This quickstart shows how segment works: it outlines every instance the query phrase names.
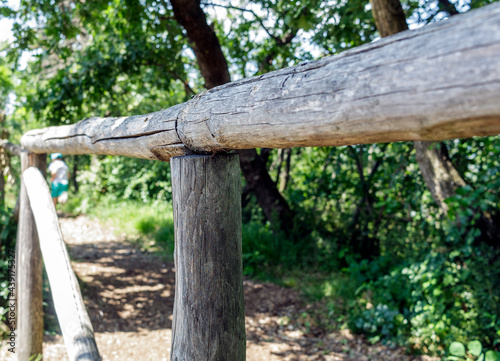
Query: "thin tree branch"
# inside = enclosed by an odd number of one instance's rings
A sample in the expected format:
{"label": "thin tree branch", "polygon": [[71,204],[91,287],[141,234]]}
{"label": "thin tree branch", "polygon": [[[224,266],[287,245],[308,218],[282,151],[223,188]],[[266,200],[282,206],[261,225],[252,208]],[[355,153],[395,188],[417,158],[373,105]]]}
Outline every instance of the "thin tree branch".
{"label": "thin tree branch", "polygon": [[187,96],[193,96],[197,94],[190,86],[187,79],[184,79],[178,74],[164,65],[156,62],[147,61],[146,64],[150,66],[155,66],[165,70],[166,72],[170,74],[173,78],[182,82]]}
{"label": "thin tree branch", "polygon": [[210,3],[202,3],[202,5],[207,6],[219,7],[221,8],[237,10],[243,12],[247,12],[252,14],[257,22],[259,22],[259,23],[266,33],[272,38],[277,41],[281,40],[280,38],[272,34],[267,28],[264,24],[263,21],[253,10],[239,7],[231,5],[226,5]]}

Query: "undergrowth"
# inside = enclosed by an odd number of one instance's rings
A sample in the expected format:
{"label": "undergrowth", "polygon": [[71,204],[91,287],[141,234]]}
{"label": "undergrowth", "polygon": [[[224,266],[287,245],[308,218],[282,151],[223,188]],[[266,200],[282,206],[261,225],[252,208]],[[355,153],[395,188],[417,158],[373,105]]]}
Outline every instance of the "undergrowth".
{"label": "undergrowth", "polygon": [[[449,356],[448,346],[454,342],[466,343],[478,338],[487,350],[497,350],[500,344],[500,322],[498,281],[500,277],[498,265],[498,251],[487,244],[474,244],[474,229],[470,229],[464,234],[449,232],[454,238],[449,237],[444,240],[443,246],[406,261],[397,260],[383,255],[371,260],[358,260],[340,251],[341,257],[335,257],[335,252],[322,246],[325,240],[315,241],[314,236],[301,242],[288,240],[284,235],[273,231],[267,224],[249,220],[243,226],[243,271],[245,276],[274,282],[284,286],[298,289],[304,296],[308,303],[313,304],[306,315],[298,315],[297,319],[305,320],[305,329],[312,322],[328,332],[347,327],[355,332],[364,334],[371,343],[379,342],[391,346],[405,346],[414,353]],[[120,233],[124,233],[142,249],[156,253],[168,260],[173,260],[174,238],[172,206],[167,202],[155,201],[148,203],[126,201],[118,202],[104,199],[97,205],[82,210],[82,204],[75,206],[77,200],[65,206],[66,211],[84,211],[104,222],[110,222]]]}

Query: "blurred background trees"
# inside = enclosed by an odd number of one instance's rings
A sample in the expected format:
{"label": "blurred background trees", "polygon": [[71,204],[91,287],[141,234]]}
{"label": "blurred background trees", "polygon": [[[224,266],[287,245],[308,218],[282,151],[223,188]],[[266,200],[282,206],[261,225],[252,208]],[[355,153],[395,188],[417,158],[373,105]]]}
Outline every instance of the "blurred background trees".
{"label": "blurred background trees", "polygon": [[[263,149],[239,151],[245,181],[242,197],[244,208],[244,269],[247,276],[268,278],[301,288],[307,296],[321,301],[323,327],[349,327],[368,336],[373,341],[409,345],[415,352],[442,353],[451,342],[478,339],[492,350],[500,345],[500,245],[499,236],[500,142],[498,137],[451,140],[436,145],[404,143],[361,145],[332,148]],[[0,64],[0,109],[8,109],[1,134],[15,143],[29,129],[77,122],[87,117],[143,114],[176,105],[213,86],[331,55],[387,35],[371,14],[379,4],[398,6],[399,2],[307,0],[213,1],[183,0],[125,0],[63,1],[43,0],[15,3],[1,2],[0,15],[14,20],[13,41],[2,44]],[[128,214],[140,237],[155,248],[172,249],[172,224],[167,218],[159,221],[141,205],[164,213],[163,202],[170,200],[169,164],[121,157],[77,156],[67,158],[73,170],[73,196],[65,211],[111,214],[95,208],[121,210],[133,203],[135,214]],[[485,5],[491,1],[406,0],[401,3],[400,21],[414,28]],[[16,178],[3,173],[11,192],[2,208],[2,247],[12,246],[15,229],[9,214],[15,200]],[[452,191],[438,197],[431,181],[446,172],[456,175]],[[438,158],[446,171],[425,169],[425,152]]]}

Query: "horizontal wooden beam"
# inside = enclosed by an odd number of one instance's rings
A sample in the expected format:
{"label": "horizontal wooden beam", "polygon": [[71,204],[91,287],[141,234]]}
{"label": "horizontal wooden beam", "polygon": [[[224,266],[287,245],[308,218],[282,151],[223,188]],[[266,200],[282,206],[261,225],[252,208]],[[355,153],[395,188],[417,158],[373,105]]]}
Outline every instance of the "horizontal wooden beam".
{"label": "horizontal wooden beam", "polygon": [[40,247],[54,302],[55,309],[65,344],[68,357],[70,361],[100,361],[101,357],[98,351],[91,322],[86,309],[76,277],[72,269],[70,259],[64,242],[55,208],[47,182],[41,172],[37,168],[31,167],[23,172],[22,180],[26,187],[29,200],[35,221],[40,243]]}
{"label": "horizontal wooden beam", "polygon": [[21,146],[11,143],[6,140],[2,139],[1,141],[0,139],[0,148],[2,148],[8,152],[12,155],[16,156],[20,156],[22,148],[21,147]]}
{"label": "horizontal wooden beam", "polygon": [[21,144],[32,152],[46,152],[114,154],[153,159],[166,160],[173,156],[198,152],[215,152],[224,150],[266,147],[271,148],[285,148],[303,146],[334,146],[383,142],[450,139],[477,136],[496,135],[500,133],[500,4],[496,3],[417,30],[403,32],[334,56],[220,86],[198,95],[190,101],[156,113],[125,118],[91,118],[74,125],[31,131],[23,136]]}

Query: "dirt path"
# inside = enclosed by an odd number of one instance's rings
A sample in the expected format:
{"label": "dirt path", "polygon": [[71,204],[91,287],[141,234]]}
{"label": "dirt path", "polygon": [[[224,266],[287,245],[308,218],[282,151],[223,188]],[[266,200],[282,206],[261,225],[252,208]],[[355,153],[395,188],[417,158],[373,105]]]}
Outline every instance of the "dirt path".
{"label": "dirt path", "polygon": [[[97,221],[82,217],[61,219],[61,227],[71,255],[75,272],[83,282],[82,292],[96,333],[96,338],[103,360],[147,360],[169,361],[172,313],[174,297],[174,266],[146,253],[141,252],[123,238],[118,236],[112,227],[103,227]],[[330,334],[315,329],[306,330],[294,321],[307,309],[295,291],[274,285],[246,280],[244,285],[245,295],[247,342],[247,361],[344,360],[362,361],[375,360],[426,360],[422,358],[405,356],[401,350],[369,345],[361,337],[352,335],[346,330]],[[62,361],[67,359],[61,336],[46,336],[44,347],[45,361]]]}

